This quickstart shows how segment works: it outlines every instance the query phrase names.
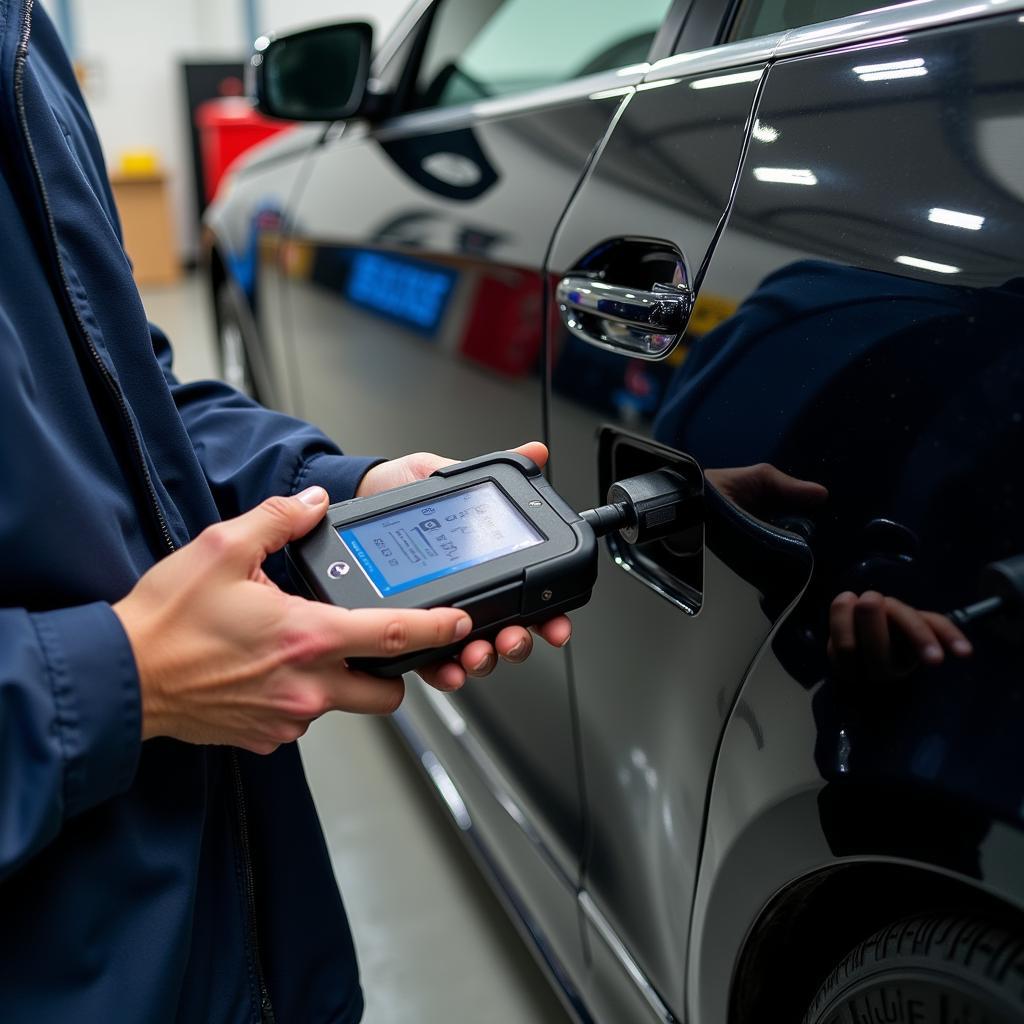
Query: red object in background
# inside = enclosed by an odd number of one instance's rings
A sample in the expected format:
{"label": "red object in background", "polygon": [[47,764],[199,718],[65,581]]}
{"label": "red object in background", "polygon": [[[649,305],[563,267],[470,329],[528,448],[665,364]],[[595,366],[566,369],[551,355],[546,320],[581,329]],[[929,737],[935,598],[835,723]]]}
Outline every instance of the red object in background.
{"label": "red object in background", "polygon": [[501,277],[485,276],[479,281],[472,310],[460,346],[462,354],[506,376],[519,377],[529,374],[536,366],[541,348],[541,290],[538,275],[527,271],[510,271]]}
{"label": "red object in background", "polygon": [[292,127],[292,123],[267,118],[257,112],[245,98],[238,96],[224,96],[201,103],[197,108],[194,117],[200,140],[205,197],[207,202],[211,201],[223,176],[238,157],[257,144]]}

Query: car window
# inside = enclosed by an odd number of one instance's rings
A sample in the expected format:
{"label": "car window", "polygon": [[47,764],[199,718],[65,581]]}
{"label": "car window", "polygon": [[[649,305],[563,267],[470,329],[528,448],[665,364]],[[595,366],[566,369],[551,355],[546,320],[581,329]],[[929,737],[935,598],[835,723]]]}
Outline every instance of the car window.
{"label": "car window", "polygon": [[645,61],[654,38],[671,0],[560,0],[443,0],[432,22],[416,80],[413,105],[418,108],[442,107],[549,86],[588,74]]}
{"label": "car window", "polygon": [[795,28],[895,5],[906,0],[893,0],[889,3],[872,0],[743,0],[729,36],[730,40],[737,40],[772,34]]}

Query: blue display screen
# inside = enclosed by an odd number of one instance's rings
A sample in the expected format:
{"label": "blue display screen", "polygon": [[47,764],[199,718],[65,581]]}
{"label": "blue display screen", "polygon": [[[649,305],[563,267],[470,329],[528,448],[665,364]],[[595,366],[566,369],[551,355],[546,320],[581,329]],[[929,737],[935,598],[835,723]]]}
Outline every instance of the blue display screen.
{"label": "blue display screen", "polygon": [[372,252],[359,252],[353,257],[347,285],[347,298],[358,304],[423,329],[432,331],[438,326],[455,279],[454,272],[425,266],[385,254]]}
{"label": "blue display screen", "polygon": [[542,543],[544,538],[502,491],[492,481],[468,487],[423,505],[411,505],[378,517],[337,529],[340,538],[381,596],[389,596],[516,551]]}

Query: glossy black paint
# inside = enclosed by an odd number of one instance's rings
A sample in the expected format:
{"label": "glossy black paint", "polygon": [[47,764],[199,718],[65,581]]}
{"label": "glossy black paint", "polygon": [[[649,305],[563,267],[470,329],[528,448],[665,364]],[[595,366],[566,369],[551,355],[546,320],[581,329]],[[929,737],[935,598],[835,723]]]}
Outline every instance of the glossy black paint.
{"label": "glossy black paint", "polygon": [[[354,123],[243,175],[213,222],[228,267],[257,252],[249,293],[283,403],[316,419],[352,450],[429,448],[459,457],[517,443],[547,426],[554,484],[579,509],[599,502],[609,481],[595,438],[602,423],[652,439],[704,471],[704,525],[666,545],[611,550],[590,605],[576,614],[569,664],[550,651],[451,700],[411,686],[405,728],[434,752],[463,799],[474,837],[578,1017],[606,1021],[684,1018],[698,1024],[797,1018],[834,961],[893,914],[952,905],[1015,917],[1024,907],[1020,732],[1024,710],[1022,623],[996,617],[969,626],[974,654],[932,667],[836,659],[831,610],[840,592],[874,589],[920,610],[948,611],[972,602],[985,564],[1024,552],[1020,465],[1024,465],[1024,86],[1022,10],[931,28],[927,3],[912,30],[789,60],[758,54],[706,72],[666,72],[635,89],[630,78],[498,104]],[[569,271],[602,272],[609,283],[645,289],[676,272],[656,252],[671,252],[697,297],[682,344],[664,360],[648,361],[593,347],[563,329],[553,294]],[[656,45],[681,26],[683,46],[709,45],[728,20],[724,4],[674,4]],[[278,226],[253,242],[247,228],[273,208]],[[415,33],[393,49],[400,63],[416,56]],[[782,486],[776,470],[828,489]],[[400,83],[409,71],[378,67],[379,80]],[[623,471],[645,456],[623,449]]]}
{"label": "glossy black paint", "polygon": [[[696,884],[705,794],[722,720],[744,671],[774,624],[759,590],[729,565],[724,552],[740,535],[726,505],[709,506],[703,552],[703,608],[674,605],[605,559],[592,601],[574,617],[573,667],[579,708],[582,758],[589,799],[589,838],[583,884],[669,1006],[679,1010],[684,1004],[683,973],[689,923],[689,893]],[[749,79],[724,88],[691,88],[709,76],[686,76],[627,98],[614,131],[566,214],[551,251],[553,277],[566,273],[603,241],[630,235],[661,238],[675,246],[694,275],[705,262],[727,207],[759,81],[760,64]],[[552,339],[551,435],[554,483],[570,503],[587,504],[600,493],[599,468],[592,438],[604,419],[647,431],[688,346],[657,364],[600,351],[558,330]],[[709,317],[699,292],[690,330]],[[593,978],[601,989],[621,983],[614,973]],[[609,284],[639,283],[620,279],[625,270],[609,269]],[[788,603],[784,594],[776,603],[777,613]]]}
{"label": "glossy black paint", "polygon": [[[735,903],[765,901],[798,876],[839,864],[886,859],[973,883],[1021,907],[1021,720],[1024,702],[1019,622],[1014,636],[985,621],[970,629],[975,654],[889,681],[866,669],[842,674],[826,656],[829,602],[841,591],[874,589],[919,607],[947,611],[973,599],[983,566],[1024,549],[1020,466],[1024,457],[1024,350],[1021,345],[1024,196],[1024,94],[1019,57],[1024,25],[1012,17],[779,64],[771,69],[757,113],[765,142],[752,141],[729,223],[703,285],[707,291],[745,299],[738,314],[709,337],[701,369],[684,382],[656,431],[712,465],[765,461],[829,487],[829,503],[811,518],[812,582],[747,678],[718,761],[694,931],[699,956],[690,963],[691,998],[701,1020],[725,1018],[723,990],[751,921],[735,921]],[[760,180],[756,169],[767,166],[810,170],[819,184],[804,186]],[[900,82],[874,78],[863,68],[892,64],[921,68],[928,72]],[[934,209],[985,217],[978,230],[950,225]],[[708,430],[729,422],[722,402],[744,409],[743,429]],[[788,839],[781,852],[764,841],[773,824]],[[942,273],[898,261],[902,255],[946,268]]]}

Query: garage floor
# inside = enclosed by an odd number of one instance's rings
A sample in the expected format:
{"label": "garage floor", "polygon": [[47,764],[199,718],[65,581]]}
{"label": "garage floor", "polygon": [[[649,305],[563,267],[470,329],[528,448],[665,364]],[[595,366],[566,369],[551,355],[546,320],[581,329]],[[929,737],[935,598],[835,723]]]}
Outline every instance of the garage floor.
{"label": "garage floor", "polygon": [[[367,1002],[365,1024],[566,1024],[567,1017],[411,761],[387,721],[332,714],[314,724],[300,746],[355,937]],[[203,290],[194,279],[175,288],[145,290],[142,295],[150,318],[166,331],[174,345],[178,378],[189,380],[214,374],[213,330]]]}

